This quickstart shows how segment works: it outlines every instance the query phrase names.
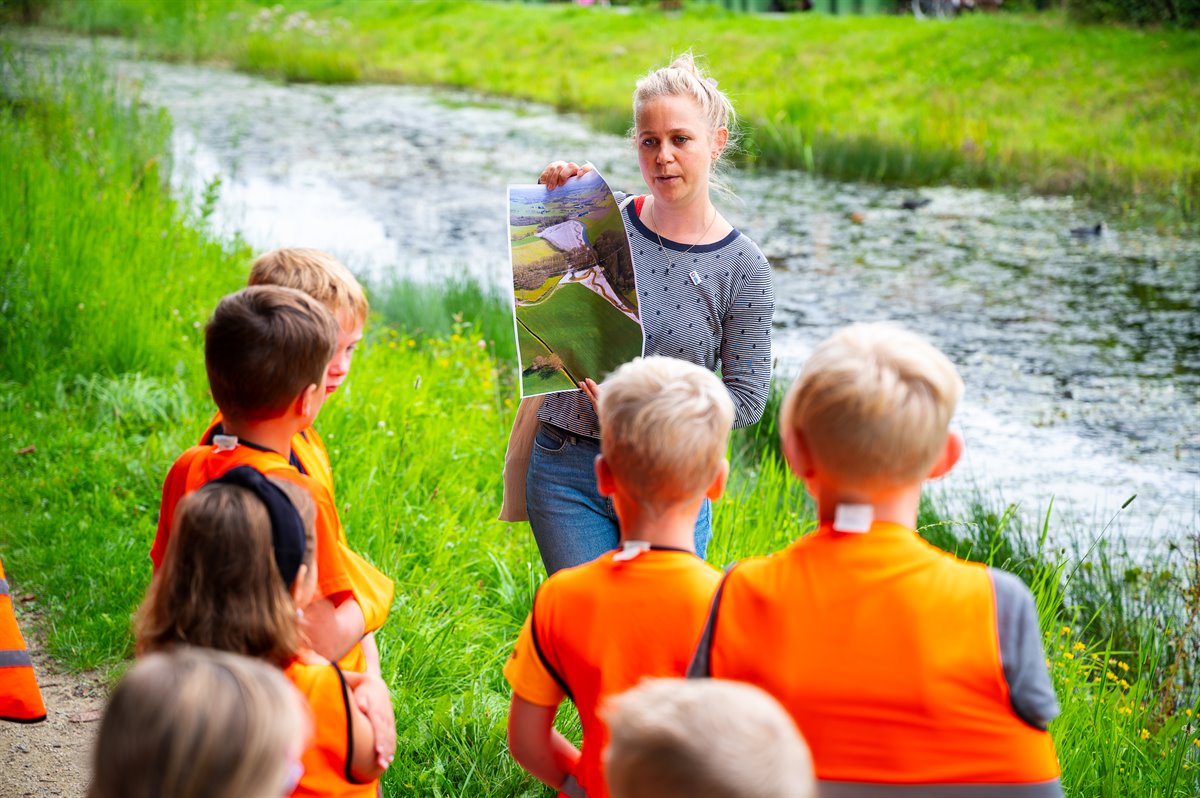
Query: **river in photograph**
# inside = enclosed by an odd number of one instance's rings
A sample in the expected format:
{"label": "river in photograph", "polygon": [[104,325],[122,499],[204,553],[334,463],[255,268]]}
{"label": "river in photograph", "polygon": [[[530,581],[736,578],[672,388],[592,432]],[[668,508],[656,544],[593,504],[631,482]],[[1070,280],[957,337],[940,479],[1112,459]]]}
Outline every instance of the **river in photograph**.
{"label": "river in photograph", "polygon": [[[780,377],[791,378],[818,341],[848,322],[891,319],[926,335],[958,364],[968,389],[954,422],[968,442],[964,460],[938,489],[951,503],[978,494],[998,507],[1014,501],[1023,517],[1036,524],[1052,505],[1051,536],[1085,545],[1105,531],[1144,552],[1197,535],[1200,515],[1200,242],[1141,230],[1089,229],[1103,220],[1073,199],[947,188],[908,191],[828,181],[787,170],[734,170],[727,176],[735,195],[716,197],[721,210],[762,248],[774,267],[777,296],[774,342]],[[593,161],[616,189],[645,191],[629,141],[591,131],[581,119],[548,108],[442,90],[391,86],[284,85],[219,69],[117,59],[122,84],[169,112],[174,122],[175,175],[180,191],[197,198],[211,185],[218,196],[210,221],[218,230],[240,233],[256,249],[308,245],[330,250],[373,284],[395,277],[435,280],[464,276],[502,288],[509,284],[506,185],[535,182],[544,164],[555,158]],[[910,212],[903,201],[920,197],[930,202]]]}

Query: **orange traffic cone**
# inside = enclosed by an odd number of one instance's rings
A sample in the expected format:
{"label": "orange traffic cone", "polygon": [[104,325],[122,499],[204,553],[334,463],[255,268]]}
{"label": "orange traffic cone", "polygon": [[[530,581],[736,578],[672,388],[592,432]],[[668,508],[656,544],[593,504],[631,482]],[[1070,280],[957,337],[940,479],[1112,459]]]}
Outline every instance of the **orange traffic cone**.
{"label": "orange traffic cone", "polygon": [[0,562],[0,719],[23,723],[31,723],[45,720],[46,712],[24,640],[17,625],[2,562]]}

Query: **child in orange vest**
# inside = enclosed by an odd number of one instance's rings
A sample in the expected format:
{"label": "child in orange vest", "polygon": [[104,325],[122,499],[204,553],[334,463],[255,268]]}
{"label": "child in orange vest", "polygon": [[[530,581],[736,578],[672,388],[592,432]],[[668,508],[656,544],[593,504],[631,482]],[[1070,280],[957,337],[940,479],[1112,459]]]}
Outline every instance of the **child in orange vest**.
{"label": "child in orange vest", "polygon": [[[342,670],[306,645],[298,620],[313,603],[319,582],[320,542],[313,530],[317,511],[308,492],[290,479],[268,478],[251,466],[238,466],[198,489],[179,502],[163,563],[137,616],[138,654],[169,650],[182,645],[202,646],[266,660],[278,666],[306,698],[314,719],[313,738],[302,757],[303,774],[292,796],[366,798],[376,796],[381,772],[372,724],[360,706],[391,707],[387,687],[378,676]],[[388,717],[394,737],[394,718]]]}
{"label": "child in orange vest", "polygon": [[[210,444],[191,447],[176,460],[165,481],[156,538],[150,554],[156,570],[162,565],[171,532],[175,507],[182,497],[237,466],[248,465],[268,475],[291,481],[307,490],[316,505],[318,598],[306,612],[304,629],[315,650],[332,661],[343,660],[349,669],[366,671],[360,641],[366,632],[364,606],[375,602],[359,599],[364,580],[354,578],[367,564],[345,547],[332,495],[321,481],[298,470],[288,459],[294,437],[311,426],[327,396],[328,365],[338,351],[339,325],[331,312],[310,296],[295,289],[273,286],[252,286],[221,299],[205,331],[205,360],[211,393],[222,415],[222,434],[213,436]],[[392,709],[388,707],[369,707],[383,762],[386,750],[394,746],[385,721]]]}
{"label": "child in orange vest", "polygon": [[605,755],[605,771],[612,798],[813,798],[814,786],[810,753],[790,716],[772,697],[753,685],[722,680],[649,679],[627,692],[608,700],[602,713],[611,735]]}
{"label": "child in orange vest", "polygon": [[[541,586],[503,674],[514,689],[507,732],[512,757],[534,776],[568,796],[607,797],[601,761],[608,731],[596,713],[604,697],[625,691],[645,676],[682,676],[720,575],[694,554],[694,526],[704,499],[717,500],[723,491],[729,465],[723,456],[733,418],[733,404],[719,379],[702,367],[672,358],[650,357],[622,366],[599,388],[598,414],[603,434],[595,468],[600,495],[610,498],[619,521],[622,547],[588,563],[556,572]],[[557,708],[566,696],[573,701],[583,724],[582,752],[553,728]]]}
{"label": "child in orange vest", "polygon": [[[326,369],[326,397],[331,396],[348,376],[354,352],[363,337],[369,306],[361,286],[348,269],[333,256],[320,250],[303,248],[280,248],[261,255],[252,263],[247,286],[274,285],[302,291],[322,304],[333,313],[339,329],[337,348]],[[394,592],[393,582],[350,548],[339,518],[339,533],[343,563],[353,587],[354,597],[364,615],[365,636],[339,663],[345,669],[380,674],[379,657],[373,633],[386,622]],[[314,426],[310,425],[292,436],[289,460],[298,470],[320,482],[327,490],[331,500],[335,498],[333,478],[329,456],[323,441]],[[199,443],[210,446],[215,436],[224,432],[223,417],[219,409]]]}
{"label": "child in orange vest", "polygon": [[1004,571],[959,560],[925,542],[914,531],[923,481],[947,474],[962,453],[962,437],[948,427],[963,384],[947,358],[918,336],[887,324],[864,324],[842,329],[815,349],[784,401],[779,419],[784,455],[816,501],[820,528],[769,558],[752,558],[733,567],[722,582],[690,672],[758,684],[781,701],[809,742],[822,796],[1006,796],[1034,798],[1062,796],[1059,767],[1047,724],[1059,711],[1045,661],[1035,601],[1023,582]]}
{"label": "child in orange vest", "polygon": [[95,739],[93,772],[86,798],[160,798],[164,796],[218,798],[277,798],[291,793],[297,783],[300,758],[307,745],[312,725],[301,697],[279,670],[261,661],[211,649],[182,646],[174,651],[143,656],[124,676],[110,698]]}

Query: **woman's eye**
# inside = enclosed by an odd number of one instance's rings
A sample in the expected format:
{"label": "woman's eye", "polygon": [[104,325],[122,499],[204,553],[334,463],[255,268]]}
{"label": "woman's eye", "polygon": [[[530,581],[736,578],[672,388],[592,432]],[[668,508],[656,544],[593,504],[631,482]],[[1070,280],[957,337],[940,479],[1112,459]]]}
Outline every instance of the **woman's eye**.
{"label": "woman's eye", "polygon": [[683,144],[690,140],[685,136],[675,136],[675,144]]}
{"label": "woman's eye", "polygon": [[650,138],[646,138],[641,141],[643,147],[653,147],[656,143],[654,139]]}

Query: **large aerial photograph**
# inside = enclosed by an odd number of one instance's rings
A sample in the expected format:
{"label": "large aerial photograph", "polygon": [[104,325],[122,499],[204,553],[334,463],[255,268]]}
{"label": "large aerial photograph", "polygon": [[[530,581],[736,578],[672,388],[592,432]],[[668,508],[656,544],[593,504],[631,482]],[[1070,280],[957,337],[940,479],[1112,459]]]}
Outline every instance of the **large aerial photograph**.
{"label": "large aerial photograph", "polygon": [[612,370],[642,353],[642,332],[638,320],[634,272],[625,230],[613,195],[599,173],[593,169],[551,192],[539,185],[509,187],[510,232],[513,275],[514,310],[523,397],[576,388],[586,377],[601,382]]}

